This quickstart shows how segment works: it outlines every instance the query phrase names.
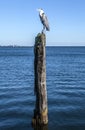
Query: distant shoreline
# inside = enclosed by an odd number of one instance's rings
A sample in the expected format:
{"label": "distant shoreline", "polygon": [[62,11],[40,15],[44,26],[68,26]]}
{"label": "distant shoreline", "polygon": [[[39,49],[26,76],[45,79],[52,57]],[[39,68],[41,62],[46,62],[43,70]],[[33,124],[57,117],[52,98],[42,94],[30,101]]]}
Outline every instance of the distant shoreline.
{"label": "distant shoreline", "polygon": [[[5,47],[9,48],[7,47],[14,48],[19,48],[17,47],[21,48],[25,47],[26,48],[30,48],[35,46],[24,46],[12,45],[4,46],[6,45],[2,46],[0,44],[0,48],[5,48],[3,47],[7,48]],[[67,48],[72,47],[76,47],[74,48],[79,47],[85,47],[85,46],[45,46],[48,47],[60,47],[58,48],[65,47],[69,47]]]}
{"label": "distant shoreline", "polygon": [[7,46],[0,46],[1,47],[9,47],[13,48],[18,47],[34,47],[32,46],[14,46],[16,45],[12,46],[14,45],[11,45]]}

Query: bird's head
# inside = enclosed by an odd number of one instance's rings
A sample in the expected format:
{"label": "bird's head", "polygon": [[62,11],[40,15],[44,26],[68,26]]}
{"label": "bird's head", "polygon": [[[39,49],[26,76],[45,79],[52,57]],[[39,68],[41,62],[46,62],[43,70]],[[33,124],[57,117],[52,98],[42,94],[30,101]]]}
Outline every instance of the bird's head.
{"label": "bird's head", "polygon": [[40,8],[36,10],[41,14],[45,13],[44,12],[42,8]]}

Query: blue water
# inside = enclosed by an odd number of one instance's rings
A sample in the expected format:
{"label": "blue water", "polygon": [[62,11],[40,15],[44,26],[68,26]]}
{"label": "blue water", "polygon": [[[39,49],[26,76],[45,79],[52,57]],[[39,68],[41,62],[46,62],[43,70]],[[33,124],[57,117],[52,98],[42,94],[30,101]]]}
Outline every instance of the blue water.
{"label": "blue water", "polygon": [[[47,47],[46,50],[46,57],[47,85],[48,101],[49,115],[48,113],[49,118],[49,122],[46,130],[85,130],[85,47]],[[33,65],[34,59],[33,48],[31,47],[0,47],[0,130],[33,130],[31,123],[33,115],[33,111],[35,106],[34,85],[34,74]]]}

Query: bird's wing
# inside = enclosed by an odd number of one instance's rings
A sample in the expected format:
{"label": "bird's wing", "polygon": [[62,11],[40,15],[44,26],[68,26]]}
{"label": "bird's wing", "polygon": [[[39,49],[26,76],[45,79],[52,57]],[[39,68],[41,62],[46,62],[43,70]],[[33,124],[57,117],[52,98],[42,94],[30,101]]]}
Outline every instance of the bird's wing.
{"label": "bird's wing", "polygon": [[44,17],[44,23],[46,27],[46,30],[49,31],[50,29],[47,17],[45,15]]}
{"label": "bird's wing", "polygon": [[40,19],[42,23],[42,24],[47,28],[45,29],[49,31],[50,29],[49,25],[48,20],[45,14],[43,13],[41,17],[40,15]]}

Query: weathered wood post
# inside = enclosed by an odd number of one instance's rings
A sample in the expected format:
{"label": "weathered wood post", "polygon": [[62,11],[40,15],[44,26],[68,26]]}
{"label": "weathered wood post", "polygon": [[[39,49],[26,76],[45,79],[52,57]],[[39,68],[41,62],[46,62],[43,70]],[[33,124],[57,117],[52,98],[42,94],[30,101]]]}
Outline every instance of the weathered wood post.
{"label": "weathered wood post", "polygon": [[46,37],[44,33],[39,33],[35,39],[34,52],[35,57],[34,62],[34,75],[35,77],[34,90],[36,97],[36,102],[35,107],[33,120],[32,121],[33,125],[43,125],[48,123],[48,114],[47,99],[46,83],[46,66],[45,55],[45,51]]}

